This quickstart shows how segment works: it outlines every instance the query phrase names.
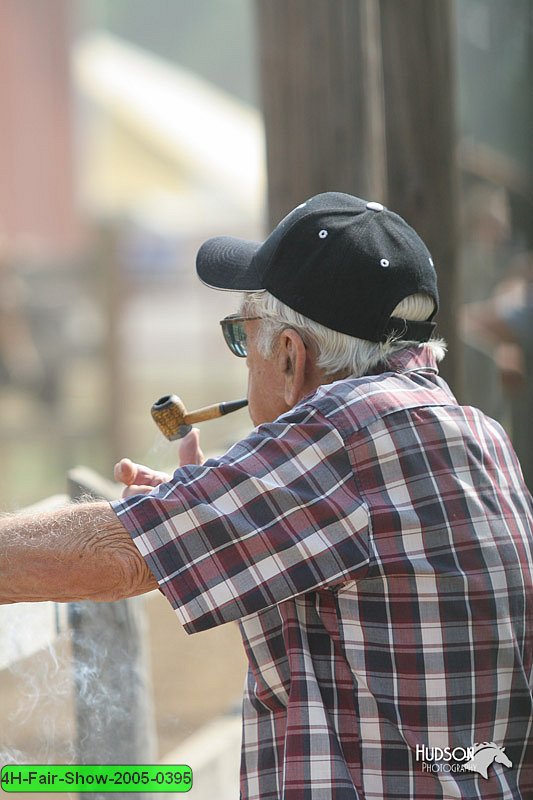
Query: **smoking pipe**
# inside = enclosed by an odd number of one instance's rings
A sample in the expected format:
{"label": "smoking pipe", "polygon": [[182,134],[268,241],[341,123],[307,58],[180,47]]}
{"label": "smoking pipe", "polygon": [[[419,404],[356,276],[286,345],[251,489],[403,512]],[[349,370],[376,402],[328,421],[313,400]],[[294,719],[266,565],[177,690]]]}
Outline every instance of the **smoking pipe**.
{"label": "smoking pipe", "polygon": [[151,414],[158,428],[169,441],[173,441],[183,438],[192,428],[193,424],[211,419],[215,419],[242,408],[248,405],[247,399],[219,403],[200,408],[194,411],[188,412],[182,400],[177,395],[165,395],[155,402],[151,409]]}

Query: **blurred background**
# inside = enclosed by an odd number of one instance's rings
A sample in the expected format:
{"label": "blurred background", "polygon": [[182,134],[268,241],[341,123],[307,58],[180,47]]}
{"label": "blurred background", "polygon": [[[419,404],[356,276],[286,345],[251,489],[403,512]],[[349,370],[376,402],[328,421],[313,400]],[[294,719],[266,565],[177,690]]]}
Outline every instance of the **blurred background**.
{"label": "blurred background", "polygon": [[[318,1],[314,14],[302,0],[256,4],[251,0],[156,0],[149,4],[141,0],[3,0],[0,5],[2,82],[0,88],[0,453],[4,467],[0,484],[0,507],[15,508],[62,489],[66,468],[82,462],[110,477],[113,461],[124,454],[172,464],[174,452],[158,438],[148,411],[155,398],[176,391],[189,407],[244,394],[245,367],[223,350],[217,319],[234,308],[234,299],[199,286],[194,273],[194,254],[205,237],[226,232],[259,239],[297,200],[326,188],[380,198],[401,212],[446,258],[436,258],[444,296],[441,324],[450,342],[449,373],[458,395],[503,421],[513,434],[513,404],[525,390],[526,376],[517,353],[507,366],[492,338],[479,332],[484,309],[474,305],[502,294],[509,279],[527,282],[531,229],[531,2],[527,0],[469,0],[427,3],[368,0]],[[207,450],[219,450],[248,428],[246,411],[202,429]],[[269,162],[269,192],[265,156],[265,124]],[[497,307],[513,304],[511,289]]]}
{"label": "blurred background", "polygon": [[[245,368],[225,354],[217,319],[233,310],[234,299],[198,286],[193,261],[199,244],[208,236],[229,231],[252,238],[261,236],[264,204],[264,146],[257,96],[251,4],[245,0],[216,3],[45,0],[40,2],[2,0],[0,7],[2,79],[0,90],[2,112],[0,206],[1,266],[0,275],[0,451],[4,468],[0,488],[0,506],[12,509],[62,489],[66,468],[82,462],[111,477],[114,460],[127,453],[134,459],[173,460],[176,454],[159,440],[149,412],[156,397],[172,392],[181,395],[188,408],[245,394]],[[206,448],[223,447],[248,427],[245,411],[239,419],[205,429]]]}
{"label": "blurred background", "polygon": [[[0,0],[0,460],[0,509],[13,510],[65,491],[66,470],[80,463],[111,479],[114,461],[123,456],[171,470],[176,450],[157,433],[148,411],[161,394],[179,393],[188,408],[245,395],[245,366],[224,348],[217,320],[234,310],[235,298],[203,287],[194,276],[194,254],[205,237],[224,233],[258,239],[292,207],[317,191],[340,190],[383,202],[403,215],[426,239],[439,271],[442,303],[438,329],[451,346],[442,370],[460,400],[477,406],[503,423],[516,444],[530,489],[533,483],[532,391],[533,329],[532,152],[533,0],[179,0]],[[234,626],[187,639],[160,597],[149,596],[148,605],[159,758],[210,719],[237,704],[245,668]],[[245,410],[201,427],[205,451],[219,453],[251,427]],[[42,744],[14,723],[5,725],[3,744],[37,758]],[[0,672],[0,693],[15,715],[22,684],[14,671]],[[0,637],[14,626],[0,615]]]}

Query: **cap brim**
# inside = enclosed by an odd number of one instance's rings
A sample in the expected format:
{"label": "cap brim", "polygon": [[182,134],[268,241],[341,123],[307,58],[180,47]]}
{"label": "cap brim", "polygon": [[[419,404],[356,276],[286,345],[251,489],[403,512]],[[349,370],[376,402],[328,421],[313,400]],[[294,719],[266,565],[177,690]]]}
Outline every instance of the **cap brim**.
{"label": "cap brim", "polygon": [[225,236],[208,239],[202,246],[197,253],[196,264],[197,274],[202,282],[210,287],[223,290],[241,292],[262,290],[261,280],[253,263],[254,257],[262,243]]}

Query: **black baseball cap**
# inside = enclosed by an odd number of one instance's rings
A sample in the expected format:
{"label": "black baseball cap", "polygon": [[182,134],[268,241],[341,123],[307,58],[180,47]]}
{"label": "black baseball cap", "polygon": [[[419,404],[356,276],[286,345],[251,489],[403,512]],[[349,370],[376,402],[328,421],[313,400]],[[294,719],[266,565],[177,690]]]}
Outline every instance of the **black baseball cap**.
{"label": "black baseball cap", "polygon": [[[428,341],[435,327],[432,320],[438,309],[437,277],[430,253],[417,233],[398,215],[376,202],[371,202],[343,193],[329,192],[314,196],[291,211],[262,243],[225,236],[210,239],[201,246],[196,261],[198,276],[203,283],[213,288],[246,293],[266,290],[292,309],[329,328],[365,340],[381,342],[393,333],[409,341]],[[390,317],[400,300],[417,293],[429,294],[436,306],[428,322],[414,322]]]}

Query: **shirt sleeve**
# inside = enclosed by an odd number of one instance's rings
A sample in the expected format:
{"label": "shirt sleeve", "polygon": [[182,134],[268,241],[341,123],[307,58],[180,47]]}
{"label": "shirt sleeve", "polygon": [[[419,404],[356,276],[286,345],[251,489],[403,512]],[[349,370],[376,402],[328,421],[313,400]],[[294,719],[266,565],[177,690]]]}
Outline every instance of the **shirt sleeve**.
{"label": "shirt sleeve", "polygon": [[179,468],[171,480],[147,495],[136,495],[111,505],[135,543],[189,634],[249,615],[297,595],[359,577],[368,564],[368,511],[358,491],[349,459],[341,435],[321,415],[300,409],[258,428],[219,459],[211,459],[203,465]]}

